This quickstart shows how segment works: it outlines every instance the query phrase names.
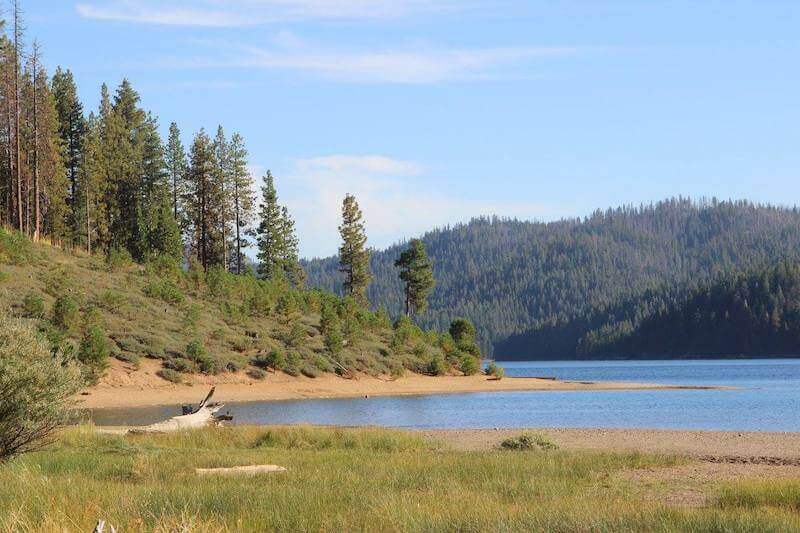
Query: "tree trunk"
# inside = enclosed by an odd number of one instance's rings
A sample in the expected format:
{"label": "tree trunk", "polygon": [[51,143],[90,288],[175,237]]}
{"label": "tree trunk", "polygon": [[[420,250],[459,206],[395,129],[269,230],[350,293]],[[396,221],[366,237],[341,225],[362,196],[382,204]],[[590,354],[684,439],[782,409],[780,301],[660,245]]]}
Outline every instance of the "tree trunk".
{"label": "tree trunk", "polygon": [[32,62],[33,80],[33,121],[34,143],[33,163],[34,171],[34,227],[33,238],[34,242],[38,242],[40,238],[40,227],[41,223],[40,202],[39,171],[38,137],[37,102],[37,76],[38,48],[35,42],[34,45]]}
{"label": "tree trunk", "polygon": [[240,275],[242,270],[241,259],[241,248],[240,225],[239,193],[238,187],[238,183],[234,182],[235,217],[236,233],[236,274]]}
{"label": "tree trunk", "polygon": [[20,107],[19,102],[20,98],[19,87],[19,58],[21,30],[20,23],[20,16],[18,2],[19,1],[15,0],[13,5],[14,27],[13,35],[14,41],[14,59],[13,63],[14,73],[14,126],[15,175],[17,186],[17,202],[18,228],[20,232],[24,231],[23,220],[22,186],[21,169],[20,130]]}

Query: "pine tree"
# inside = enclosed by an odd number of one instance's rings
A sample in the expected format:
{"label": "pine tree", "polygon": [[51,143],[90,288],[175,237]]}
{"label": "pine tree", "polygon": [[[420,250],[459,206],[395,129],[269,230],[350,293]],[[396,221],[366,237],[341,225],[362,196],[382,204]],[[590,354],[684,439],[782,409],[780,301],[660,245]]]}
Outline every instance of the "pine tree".
{"label": "pine tree", "polygon": [[295,232],[295,223],[285,206],[281,206],[281,237],[283,254],[281,260],[283,271],[287,279],[296,287],[302,287],[305,282],[305,273],[299,261],[299,241]]}
{"label": "pine tree", "polygon": [[218,230],[221,217],[222,196],[216,176],[217,172],[217,163],[213,143],[202,128],[195,137],[190,152],[190,165],[188,174],[186,199],[187,213],[190,222],[193,239],[193,250],[204,270],[223,263],[222,246]]}
{"label": "pine tree", "polygon": [[256,231],[258,250],[258,274],[266,278],[275,279],[283,276],[283,261],[285,257],[284,225],[272,174],[269,170],[263,178],[262,195],[262,202],[259,208],[259,216],[260,222]]}
{"label": "pine tree", "polygon": [[80,235],[82,222],[78,214],[79,206],[81,199],[78,195],[78,183],[87,128],[87,124],[83,114],[83,107],[77,95],[77,89],[72,73],[68,70],[63,70],[59,67],[56,71],[51,82],[51,91],[55,99],[55,104],[58,116],[60,137],[64,151],[63,161],[69,183],[69,193],[67,201],[70,212],[69,217],[69,225],[74,236]]}
{"label": "pine tree", "polygon": [[218,221],[217,228],[220,234],[220,240],[222,248],[223,267],[226,271],[229,270],[229,238],[230,240],[229,227],[231,218],[231,193],[229,184],[231,180],[229,162],[229,148],[222,125],[218,126],[216,137],[214,141],[214,147],[216,162],[215,174],[216,188],[221,192],[220,217]]}
{"label": "pine tree", "polygon": [[343,218],[342,224],[339,228],[342,239],[342,244],[339,250],[340,271],[345,274],[344,286],[345,294],[352,297],[362,305],[367,305],[366,290],[371,278],[370,265],[370,252],[366,247],[367,240],[362,213],[354,196],[347,194],[343,202],[342,214]]}
{"label": "pine tree", "polygon": [[172,122],[169,128],[169,134],[165,154],[166,167],[171,187],[173,215],[183,229],[185,224],[183,211],[182,200],[186,193],[186,186],[185,182],[188,165],[186,153],[180,138],[180,131],[176,123]]}
{"label": "pine tree", "polygon": [[250,245],[245,236],[243,231],[252,221],[254,212],[255,200],[252,178],[247,168],[247,160],[248,154],[242,137],[239,133],[234,133],[229,144],[228,157],[229,172],[231,184],[231,193],[232,199],[235,236],[235,245],[233,265],[237,274],[243,273],[245,257],[242,250]]}
{"label": "pine tree", "polygon": [[83,155],[79,170],[76,197],[78,204],[78,218],[81,224],[80,237],[85,240],[87,252],[91,253],[94,248],[103,248],[109,242],[107,222],[106,204],[103,200],[105,193],[104,187],[106,183],[105,163],[103,156],[101,122],[92,112],[87,121],[86,133],[83,144]]}
{"label": "pine tree", "polygon": [[424,243],[419,239],[413,239],[407,248],[393,264],[401,270],[399,278],[405,283],[405,313],[408,317],[427,310],[428,298],[435,284],[432,268],[432,264],[426,253]]}

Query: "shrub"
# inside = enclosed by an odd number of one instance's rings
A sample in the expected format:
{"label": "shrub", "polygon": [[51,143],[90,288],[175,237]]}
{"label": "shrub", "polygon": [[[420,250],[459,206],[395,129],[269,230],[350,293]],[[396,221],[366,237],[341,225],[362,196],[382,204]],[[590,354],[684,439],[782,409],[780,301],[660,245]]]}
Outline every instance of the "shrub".
{"label": "shrub", "polygon": [[194,304],[187,307],[182,318],[182,325],[185,330],[193,331],[196,327],[200,317],[202,308],[198,304]]}
{"label": "shrub", "polygon": [[96,301],[97,305],[107,311],[116,311],[126,303],[127,299],[123,294],[113,290],[107,290],[100,294]]}
{"label": "shrub", "polygon": [[129,266],[133,263],[133,259],[128,249],[115,247],[115,248],[110,249],[106,256],[106,262],[107,268],[111,271],[115,271]]}
{"label": "shrub", "polygon": [[109,346],[105,335],[98,325],[93,325],[86,328],[78,349],[77,358],[84,366],[84,375],[87,382],[94,384],[99,380],[108,365],[107,360],[109,356]]}
{"label": "shrub", "polygon": [[300,372],[305,376],[311,378],[315,378],[320,377],[321,373],[319,369],[309,364],[302,365]]}
{"label": "shrub", "polygon": [[287,362],[285,355],[280,351],[275,349],[266,354],[260,354],[251,360],[251,364],[261,369],[272,368],[275,370],[281,370],[286,366]]}
{"label": "shrub", "polygon": [[264,379],[268,375],[265,371],[259,368],[251,368],[247,370],[247,375],[253,379],[260,380]]}
{"label": "shrub", "polygon": [[187,373],[194,373],[198,370],[197,366],[194,362],[187,359],[180,357],[164,360],[163,367],[169,369],[174,370],[178,372]]}
{"label": "shrub", "polygon": [[297,353],[292,352],[287,355],[286,359],[286,363],[283,369],[284,372],[290,375],[295,377],[300,374],[300,368],[302,364],[302,360]]}
{"label": "shrub", "polygon": [[480,350],[476,342],[476,328],[470,321],[464,318],[456,318],[451,324],[449,331],[450,335],[460,350],[471,354],[477,357],[480,356]]}
{"label": "shrub", "polygon": [[43,318],[45,309],[42,297],[35,293],[30,292],[23,298],[23,310],[26,317],[35,318]]}
{"label": "shrub", "polygon": [[430,360],[427,366],[427,373],[434,376],[440,376],[446,374],[446,366],[441,356],[437,355]]}
{"label": "shrub", "polygon": [[33,255],[31,244],[28,238],[23,234],[16,231],[9,231],[4,229],[0,229],[0,262],[8,264],[22,264],[30,261]]}
{"label": "shrub", "polygon": [[463,374],[467,376],[475,375],[479,370],[479,364],[476,358],[468,354],[464,354],[461,359],[460,365],[460,369]]}
{"label": "shrub", "polygon": [[120,361],[129,363],[133,365],[134,367],[138,369],[140,364],[140,355],[133,353],[122,352],[113,354],[115,358]]}
{"label": "shrub", "polygon": [[516,437],[510,437],[501,442],[501,446],[503,449],[514,450],[548,450],[557,449],[558,447],[553,441],[543,435],[527,433],[524,433]]}
{"label": "shrub", "polygon": [[194,340],[187,345],[186,351],[188,358],[196,363],[201,372],[207,374],[218,373],[221,369],[218,364],[206,351],[202,343],[198,340]]}
{"label": "shrub", "polygon": [[18,454],[33,450],[45,443],[52,431],[67,422],[71,400],[81,387],[81,380],[79,370],[59,352],[53,354],[47,342],[37,335],[32,325],[26,321],[0,317],[0,390],[2,394],[2,408],[0,412],[0,463]]}
{"label": "shrub", "polygon": [[167,280],[152,280],[144,288],[145,295],[151,298],[156,298],[170,304],[178,304],[184,301],[185,297],[178,287],[171,281]]}
{"label": "shrub", "polygon": [[183,380],[183,379],[180,373],[174,370],[168,368],[164,368],[160,370],[155,374],[165,380],[176,384],[180,384]]}
{"label": "shrub", "polygon": [[313,363],[315,367],[324,372],[333,372],[333,366],[330,361],[326,358],[317,354],[313,359]]}
{"label": "shrub", "polygon": [[225,369],[230,372],[234,373],[237,372],[243,368],[243,364],[238,360],[229,360],[225,365]]}
{"label": "shrub", "polygon": [[496,364],[493,360],[487,366],[484,372],[488,376],[493,376],[501,380],[504,376],[504,369]]}
{"label": "shrub", "polygon": [[77,303],[73,298],[67,295],[62,295],[56,299],[53,308],[53,317],[52,321],[55,326],[67,332],[75,331],[79,324],[79,312]]}
{"label": "shrub", "polygon": [[301,324],[297,323],[292,326],[292,327],[286,339],[286,345],[293,347],[298,347],[302,345],[303,341],[306,337],[306,330]]}
{"label": "shrub", "polygon": [[339,354],[343,351],[344,341],[343,336],[337,324],[336,326],[330,328],[325,332],[324,339],[324,345],[327,352],[334,356]]}
{"label": "shrub", "polygon": [[179,262],[174,258],[164,254],[160,254],[150,258],[147,264],[147,268],[149,273],[156,276],[174,281],[178,281],[182,275],[182,271]]}

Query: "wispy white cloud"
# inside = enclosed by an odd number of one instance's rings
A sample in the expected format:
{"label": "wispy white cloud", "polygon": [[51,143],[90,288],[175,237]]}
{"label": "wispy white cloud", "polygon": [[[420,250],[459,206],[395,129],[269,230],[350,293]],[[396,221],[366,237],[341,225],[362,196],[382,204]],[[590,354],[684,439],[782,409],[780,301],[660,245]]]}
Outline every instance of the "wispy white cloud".
{"label": "wispy white cloud", "polygon": [[495,214],[528,218],[553,215],[553,210],[543,205],[525,202],[497,203],[459,197],[448,190],[438,190],[433,184],[435,180],[428,179],[423,165],[382,155],[334,155],[296,160],[294,168],[284,176],[276,176],[276,182],[282,202],[286,204],[296,220],[302,254],[307,257],[335,255],[339,240],[337,228],[340,222],[342,201],[346,193],[355,195],[363,212],[370,247],[384,248],[404,238],[412,237],[438,226],[466,221],[475,216]]}
{"label": "wispy white cloud", "polygon": [[305,41],[292,33],[284,31],[272,36],[270,46],[257,46],[217,40],[193,40],[196,51],[204,51],[192,57],[164,59],[161,64],[169,68],[223,69],[240,68],[296,72],[313,77],[348,83],[408,84],[431,84],[452,81],[486,81],[541,77],[533,66],[535,59],[580,55],[599,50],[595,47],[548,46],[516,46],[473,48],[445,48],[423,43],[391,49],[356,49],[345,47],[323,46]]}
{"label": "wispy white cloud", "polygon": [[452,0],[191,0],[117,0],[103,3],[80,3],[75,7],[81,16],[91,19],[162,25],[216,27],[228,27],[249,26],[275,22],[306,19],[370,19],[393,18],[464,7],[468,2]]}

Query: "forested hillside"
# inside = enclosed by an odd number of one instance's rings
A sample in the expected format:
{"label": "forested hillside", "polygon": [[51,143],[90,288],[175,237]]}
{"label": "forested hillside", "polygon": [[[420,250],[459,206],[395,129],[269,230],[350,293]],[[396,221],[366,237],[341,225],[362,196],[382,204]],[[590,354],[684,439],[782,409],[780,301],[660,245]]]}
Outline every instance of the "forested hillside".
{"label": "forested hillside", "polygon": [[[422,237],[432,261],[437,282],[428,312],[417,318],[419,324],[445,329],[452,317],[463,316],[475,321],[483,347],[501,358],[554,357],[576,352],[569,344],[596,324],[600,318],[652,292],[677,302],[694,290],[734,270],[774,266],[779,260],[797,258],[800,251],[800,214],[797,210],[739,202],[699,201],[675,198],[652,205],[601,210],[586,218],[544,223],[499,219],[477,219],[463,225],[435,230]],[[394,262],[405,246],[401,244],[372,255],[373,280],[367,293],[374,307],[385,306],[393,317],[402,311],[403,297]],[[305,263],[309,284],[333,290],[341,290],[335,257]],[[520,336],[535,331],[535,337]],[[514,336],[514,342],[503,342]]]}
{"label": "forested hillside", "polygon": [[707,286],[695,289],[679,297],[674,291],[650,291],[642,296],[611,309],[599,311],[588,320],[580,320],[515,336],[500,344],[501,353],[524,353],[537,358],[668,358],[722,356],[738,356],[759,357],[797,355],[800,350],[800,265],[793,262],[781,262],[777,266],[748,273],[735,272]]}

